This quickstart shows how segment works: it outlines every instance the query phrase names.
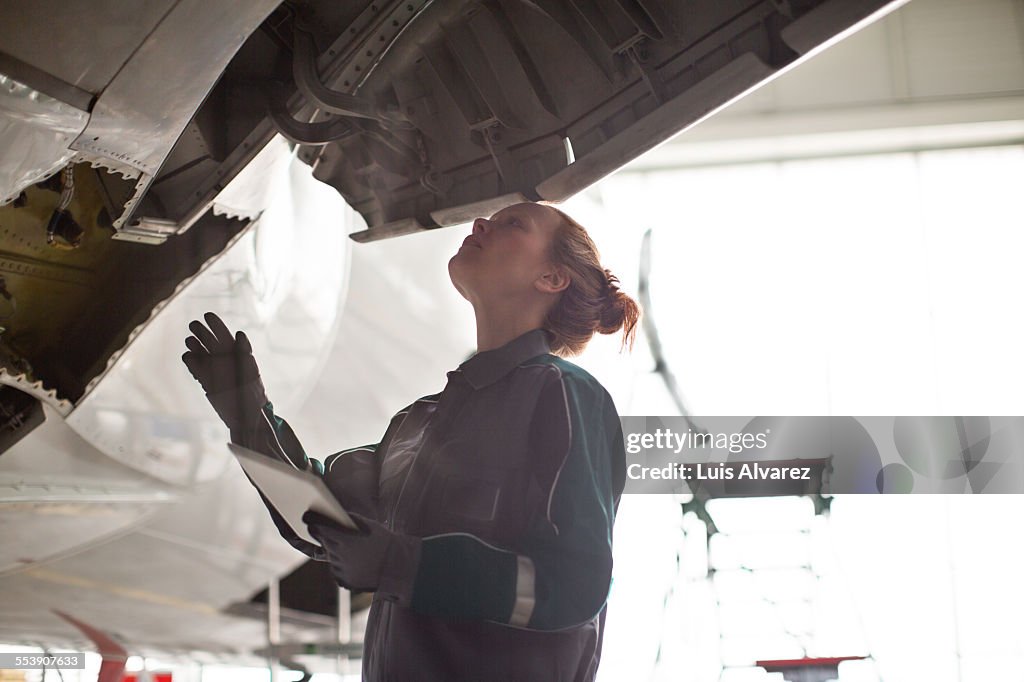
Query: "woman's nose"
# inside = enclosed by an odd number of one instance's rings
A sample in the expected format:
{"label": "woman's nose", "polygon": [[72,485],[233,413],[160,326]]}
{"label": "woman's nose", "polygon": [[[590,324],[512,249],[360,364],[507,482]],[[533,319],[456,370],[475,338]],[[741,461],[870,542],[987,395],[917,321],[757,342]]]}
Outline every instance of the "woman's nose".
{"label": "woman's nose", "polygon": [[474,235],[486,232],[489,228],[487,219],[482,218],[478,218],[473,222],[472,232]]}

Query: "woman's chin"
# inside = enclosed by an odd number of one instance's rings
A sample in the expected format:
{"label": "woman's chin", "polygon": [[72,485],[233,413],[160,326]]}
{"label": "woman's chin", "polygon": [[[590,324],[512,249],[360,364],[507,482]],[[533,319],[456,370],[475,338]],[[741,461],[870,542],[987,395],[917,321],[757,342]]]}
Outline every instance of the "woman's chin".
{"label": "woman's chin", "polygon": [[468,259],[468,253],[474,249],[474,247],[466,245],[461,247],[448,261],[449,272],[455,269],[463,269],[472,261]]}
{"label": "woman's chin", "polygon": [[460,273],[460,269],[456,260],[459,254],[457,254],[451,258],[448,263],[448,269],[449,277],[455,289],[464,297],[466,297],[465,292],[460,283],[462,279],[459,275]]}
{"label": "woman's chin", "polygon": [[457,273],[460,269],[460,254],[456,253],[449,259],[448,264],[448,270],[450,277],[455,278]]}

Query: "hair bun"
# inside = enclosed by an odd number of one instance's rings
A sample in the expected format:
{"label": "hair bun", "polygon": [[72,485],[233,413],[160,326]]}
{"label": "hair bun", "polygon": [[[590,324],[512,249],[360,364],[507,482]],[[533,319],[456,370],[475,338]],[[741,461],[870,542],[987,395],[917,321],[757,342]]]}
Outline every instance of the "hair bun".
{"label": "hair bun", "polygon": [[605,276],[605,296],[611,296],[619,290],[618,283],[619,285],[619,280],[609,269],[605,268],[604,270]]}
{"label": "hair bun", "polygon": [[604,334],[612,334],[622,328],[627,316],[627,301],[632,302],[619,288],[619,279],[607,269],[604,269],[606,279],[603,302],[597,332]]}
{"label": "hair bun", "polygon": [[623,330],[623,347],[632,346],[641,312],[637,303],[619,288],[619,281],[610,270],[602,266],[596,245],[581,225],[558,209],[550,207],[561,219],[552,248],[553,260],[567,269],[570,275],[570,285],[560,295],[556,302],[548,311],[543,327],[552,335],[551,348],[556,355],[569,356],[580,353],[595,333],[614,334]]}

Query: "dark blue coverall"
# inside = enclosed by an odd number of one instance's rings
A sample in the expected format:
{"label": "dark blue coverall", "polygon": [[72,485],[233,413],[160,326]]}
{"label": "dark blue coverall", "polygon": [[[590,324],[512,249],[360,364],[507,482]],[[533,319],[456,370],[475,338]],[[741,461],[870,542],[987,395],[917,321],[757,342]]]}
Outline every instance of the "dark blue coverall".
{"label": "dark blue coverall", "polygon": [[[410,608],[374,595],[364,641],[363,675],[366,680],[444,680],[593,681],[599,661],[612,567],[612,528],[625,477],[625,455],[618,413],[608,392],[586,370],[551,354],[545,331],[535,328],[497,349],[478,353],[450,373],[443,392],[421,398],[396,413],[379,443],[331,454],[322,462],[308,458],[286,422],[265,405],[263,426],[247,434],[242,445],[282,457],[300,469],[318,472],[345,507],[375,519],[394,531],[423,538]],[[268,503],[280,532],[291,544],[314,559],[326,560],[322,548],[299,539]]]}

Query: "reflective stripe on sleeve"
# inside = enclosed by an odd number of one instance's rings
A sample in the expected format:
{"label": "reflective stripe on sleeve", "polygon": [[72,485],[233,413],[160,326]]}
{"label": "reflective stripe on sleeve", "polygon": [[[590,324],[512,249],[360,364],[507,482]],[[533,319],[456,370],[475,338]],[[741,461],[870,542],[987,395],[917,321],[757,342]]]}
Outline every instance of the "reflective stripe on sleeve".
{"label": "reflective stripe on sleeve", "polygon": [[530,558],[522,555],[517,555],[517,572],[515,596],[515,600],[509,624],[519,626],[526,626],[533,612],[535,601],[535,570],[533,562]]}

